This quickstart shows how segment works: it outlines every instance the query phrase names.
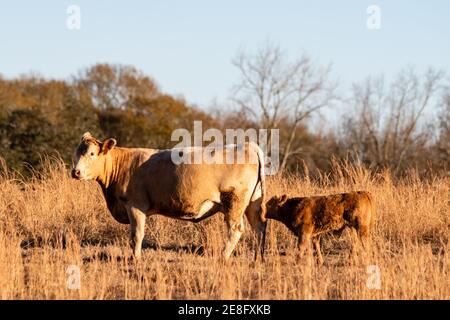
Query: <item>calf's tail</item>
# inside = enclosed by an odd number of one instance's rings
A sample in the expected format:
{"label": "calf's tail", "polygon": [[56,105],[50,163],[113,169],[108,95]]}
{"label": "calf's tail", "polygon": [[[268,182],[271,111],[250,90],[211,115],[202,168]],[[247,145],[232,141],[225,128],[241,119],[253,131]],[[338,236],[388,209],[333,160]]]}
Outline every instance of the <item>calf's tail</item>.
{"label": "calf's tail", "polygon": [[375,203],[371,194],[368,191],[367,195],[370,205],[371,214],[370,227],[373,228],[375,223],[376,217],[376,212]]}

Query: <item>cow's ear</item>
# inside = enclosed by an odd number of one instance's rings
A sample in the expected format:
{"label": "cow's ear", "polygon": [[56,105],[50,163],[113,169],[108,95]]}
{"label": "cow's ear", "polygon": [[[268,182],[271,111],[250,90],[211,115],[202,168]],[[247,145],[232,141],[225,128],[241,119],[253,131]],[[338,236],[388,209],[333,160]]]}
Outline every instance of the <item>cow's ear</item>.
{"label": "cow's ear", "polygon": [[288,198],[286,194],[283,194],[281,197],[281,201],[280,201],[283,205],[287,200]]}
{"label": "cow's ear", "polygon": [[85,132],[82,136],[81,142],[82,141],[86,141],[90,139],[94,139],[93,138],[90,132]]}
{"label": "cow's ear", "polygon": [[112,149],[116,146],[117,142],[114,138],[108,138],[110,139],[106,139],[102,144],[101,152],[104,154],[106,154]]}

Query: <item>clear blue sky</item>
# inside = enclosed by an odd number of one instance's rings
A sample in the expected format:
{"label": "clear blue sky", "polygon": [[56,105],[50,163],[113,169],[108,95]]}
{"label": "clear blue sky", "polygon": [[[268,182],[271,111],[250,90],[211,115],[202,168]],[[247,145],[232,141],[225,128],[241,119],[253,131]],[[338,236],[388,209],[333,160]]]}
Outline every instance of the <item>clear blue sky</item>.
{"label": "clear blue sky", "polygon": [[[238,75],[231,62],[239,48],[254,49],[268,39],[278,44],[292,56],[305,51],[320,63],[333,62],[334,75],[341,80],[341,89],[349,88],[350,83],[381,72],[391,75],[407,65],[415,65],[420,71],[430,65],[450,71],[450,0],[423,1],[367,1],[363,0],[331,1],[276,1],[236,0],[218,1],[196,0],[188,1],[162,0],[140,1],[132,0],[122,1],[90,0],[52,1],[48,0],[32,1],[0,1],[0,73],[9,78],[32,71],[54,78],[67,78],[82,68],[100,62],[132,64],[153,77],[164,91],[182,95],[190,102],[205,107],[215,98],[224,101]],[[366,7],[375,3],[381,7],[381,30],[369,31],[366,26]],[[71,31],[66,28],[67,8],[71,3],[81,7],[81,31]]]}

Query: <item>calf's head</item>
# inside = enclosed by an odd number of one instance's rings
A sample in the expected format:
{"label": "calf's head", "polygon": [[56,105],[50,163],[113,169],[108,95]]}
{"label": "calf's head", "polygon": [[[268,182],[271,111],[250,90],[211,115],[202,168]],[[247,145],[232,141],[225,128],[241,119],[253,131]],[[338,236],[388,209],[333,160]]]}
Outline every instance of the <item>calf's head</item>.
{"label": "calf's head", "polygon": [[80,143],[76,149],[74,155],[74,165],[71,173],[73,178],[81,180],[95,180],[102,174],[104,170],[106,157],[109,151],[114,148],[116,144],[116,140],[112,138],[107,139],[102,142],[93,137],[89,132],[85,132],[82,137]]}
{"label": "calf's head", "polygon": [[266,202],[266,209],[268,214],[275,214],[277,213],[279,208],[284,205],[288,198],[285,194],[281,196],[274,196]]}

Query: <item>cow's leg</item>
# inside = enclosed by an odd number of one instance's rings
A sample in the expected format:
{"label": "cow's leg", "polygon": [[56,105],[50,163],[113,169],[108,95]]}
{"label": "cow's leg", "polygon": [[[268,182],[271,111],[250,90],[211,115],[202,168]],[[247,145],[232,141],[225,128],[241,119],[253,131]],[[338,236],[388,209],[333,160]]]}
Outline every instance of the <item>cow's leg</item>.
{"label": "cow's leg", "polygon": [[320,236],[317,236],[312,239],[317,256],[318,260],[320,265],[322,265],[324,261],[323,258],[321,251],[320,240]]}
{"label": "cow's leg", "polygon": [[244,223],[243,219],[245,208],[244,202],[233,192],[228,193],[224,194],[223,199],[225,209],[225,218],[227,225],[228,230],[226,246],[224,252],[224,256],[225,260],[228,260],[232,253],[244,230]]}
{"label": "cow's leg", "polygon": [[243,217],[242,215],[240,221],[227,221],[228,232],[227,241],[224,253],[224,256],[225,260],[228,260],[232,253],[244,230],[244,226]]}
{"label": "cow's leg", "polygon": [[260,251],[262,260],[265,258],[263,256],[264,252],[266,227],[266,223],[263,219],[262,214],[262,203],[261,198],[254,201],[251,201],[245,212],[247,218],[250,224],[254,230],[256,234],[257,240],[257,247],[255,253],[255,259],[256,261],[258,251]]}
{"label": "cow's leg", "polygon": [[131,231],[131,244],[133,252],[135,258],[139,259],[141,255],[142,243],[144,235],[145,227],[145,223],[146,217],[144,213],[140,210],[133,207],[129,209],[129,215]]}

